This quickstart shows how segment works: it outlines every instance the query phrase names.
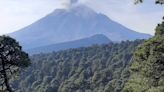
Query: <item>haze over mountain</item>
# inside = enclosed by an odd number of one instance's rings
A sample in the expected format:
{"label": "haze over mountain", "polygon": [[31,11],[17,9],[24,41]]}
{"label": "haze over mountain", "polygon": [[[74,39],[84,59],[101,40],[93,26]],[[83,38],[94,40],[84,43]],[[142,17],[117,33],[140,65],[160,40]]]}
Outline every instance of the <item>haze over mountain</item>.
{"label": "haze over mountain", "polygon": [[96,35],[86,38],[78,40],[68,42],[56,44],[54,44],[46,46],[39,47],[35,48],[29,49],[26,51],[30,54],[35,54],[44,53],[48,53],[54,51],[64,50],[74,48],[86,47],[91,46],[94,44],[99,44],[99,45],[103,44],[107,44],[111,42],[106,36],[99,34],[97,35]]}
{"label": "haze over mountain", "polygon": [[150,35],[136,32],[125,27],[120,24],[113,21],[103,14],[97,13],[91,9],[85,6],[81,5],[67,9],[60,9],[56,10],[50,14],[30,25],[24,28],[8,35],[12,37],[16,38],[25,49],[33,48],[47,45],[65,42],[72,41],[92,36],[96,34],[102,34],[108,37],[110,40],[115,41],[129,40],[150,38]]}

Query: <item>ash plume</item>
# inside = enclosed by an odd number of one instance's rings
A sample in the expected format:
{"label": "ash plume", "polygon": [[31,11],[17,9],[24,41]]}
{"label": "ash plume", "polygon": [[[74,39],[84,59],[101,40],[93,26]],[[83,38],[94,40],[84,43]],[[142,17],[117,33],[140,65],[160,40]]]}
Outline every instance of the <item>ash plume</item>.
{"label": "ash plume", "polygon": [[73,5],[79,2],[77,1],[79,0],[70,0],[70,4]]}
{"label": "ash plume", "polygon": [[69,9],[79,4],[79,0],[64,0],[64,2],[62,4],[65,9]]}

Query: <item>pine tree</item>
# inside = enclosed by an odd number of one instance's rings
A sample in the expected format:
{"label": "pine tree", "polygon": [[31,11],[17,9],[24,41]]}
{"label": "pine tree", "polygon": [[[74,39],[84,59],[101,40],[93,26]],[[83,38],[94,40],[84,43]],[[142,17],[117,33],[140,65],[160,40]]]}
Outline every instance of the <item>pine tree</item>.
{"label": "pine tree", "polygon": [[0,90],[7,92],[13,92],[11,86],[10,88],[9,79],[11,78],[21,69],[30,65],[30,61],[28,57],[28,53],[27,55],[24,51],[23,53],[21,46],[20,47],[17,41],[16,43],[16,40],[11,38],[7,36],[0,36],[0,85],[2,88]]}

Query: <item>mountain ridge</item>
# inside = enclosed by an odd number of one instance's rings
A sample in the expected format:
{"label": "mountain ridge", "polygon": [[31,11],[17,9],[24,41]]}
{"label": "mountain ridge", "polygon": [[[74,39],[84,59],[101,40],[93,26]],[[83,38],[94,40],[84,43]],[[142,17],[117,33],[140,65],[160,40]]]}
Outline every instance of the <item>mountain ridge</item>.
{"label": "mountain ridge", "polygon": [[84,38],[95,35],[96,34],[102,34],[108,37],[110,40],[115,41],[129,40],[142,39],[146,39],[150,37],[150,35],[146,34],[139,33],[131,30],[116,22],[115,22],[103,14],[97,13],[91,9],[85,6],[79,6],[72,8],[69,10],[56,10],[53,12],[44,17],[30,25],[13,33],[9,34],[12,37],[18,40],[23,47],[27,49],[36,47],[43,46],[50,44],[54,44],[59,43],[76,40]]}
{"label": "mountain ridge", "polygon": [[73,41],[60,43],[56,44],[53,44],[45,46],[38,47],[30,49],[27,49],[26,52],[27,52],[32,55],[32,54],[47,53],[55,51],[70,49],[84,47],[92,46],[92,45],[96,44],[98,45],[111,43],[112,41],[110,40],[105,36],[101,34],[96,34],[98,35],[93,35],[93,36],[77,40]]}

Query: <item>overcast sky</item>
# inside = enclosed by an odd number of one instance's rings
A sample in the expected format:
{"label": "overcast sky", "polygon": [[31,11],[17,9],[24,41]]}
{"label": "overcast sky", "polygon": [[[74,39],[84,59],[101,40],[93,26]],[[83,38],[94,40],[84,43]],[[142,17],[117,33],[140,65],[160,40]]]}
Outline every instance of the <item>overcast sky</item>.
{"label": "overcast sky", "polygon": [[[136,5],[135,6],[133,0],[79,0],[79,3],[84,4],[90,7],[96,11],[96,12],[105,14],[106,15],[113,20],[131,29],[139,32],[153,34],[156,24],[161,22],[164,15],[164,6],[160,5],[154,5],[154,0],[146,0],[146,2],[142,4]],[[22,28],[32,23],[48,14],[58,8],[65,8],[70,6],[69,0],[0,0],[0,35],[12,32]]]}

